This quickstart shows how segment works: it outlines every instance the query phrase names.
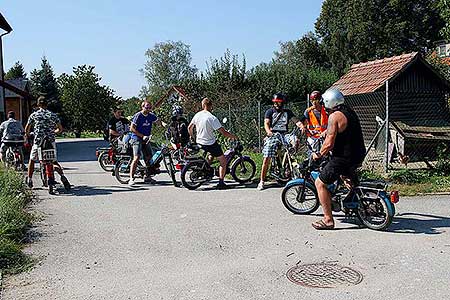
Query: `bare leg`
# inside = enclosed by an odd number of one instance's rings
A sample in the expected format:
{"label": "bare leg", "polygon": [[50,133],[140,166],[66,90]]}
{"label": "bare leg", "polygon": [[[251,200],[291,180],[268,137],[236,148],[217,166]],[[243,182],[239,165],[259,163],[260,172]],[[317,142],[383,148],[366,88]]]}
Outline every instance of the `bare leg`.
{"label": "bare leg", "polygon": [[315,185],[317,189],[320,202],[323,210],[324,216],[323,222],[327,225],[333,225],[334,223],[333,217],[332,214],[331,199],[331,195],[327,188],[327,185],[320,180],[320,178],[316,178]]}
{"label": "bare leg", "polygon": [[220,161],[219,174],[219,178],[220,180],[224,180],[225,175],[226,171],[226,166],[227,162],[225,157],[226,156],[222,155],[216,158]]}
{"label": "bare leg", "polygon": [[264,157],[263,160],[260,179],[263,183],[264,182],[267,175],[268,169],[270,165],[271,161],[271,157]]}
{"label": "bare leg", "polygon": [[133,178],[136,168],[138,162],[140,157],[139,156],[139,155],[135,156],[134,155],[132,162],[130,166],[130,181]]}
{"label": "bare leg", "polygon": [[31,179],[33,175],[34,171],[34,164],[35,164],[34,160],[30,158],[28,166],[28,178]]}

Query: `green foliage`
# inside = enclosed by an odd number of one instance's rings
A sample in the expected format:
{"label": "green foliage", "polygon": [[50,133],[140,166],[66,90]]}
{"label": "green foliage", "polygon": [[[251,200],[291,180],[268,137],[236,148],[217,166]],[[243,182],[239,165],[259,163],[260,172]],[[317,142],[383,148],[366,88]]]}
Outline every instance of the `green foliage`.
{"label": "green foliage", "polygon": [[450,41],[450,1],[448,0],[438,0],[437,2],[437,6],[439,10],[441,16],[444,21],[444,26],[441,30],[440,32],[442,37],[447,40]]}
{"label": "green foliage", "polygon": [[61,90],[61,100],[68,124],[69,128],[79,133],[83,131],[95,131],[103,129],[107,121],[111,116],[112,107],[120,100],[115,96],[113,90],[106,86],[100,84],[101,78],[94,71],[94,66],[83,65],[73,68],[73,75],[63,74],[57,79]]}
{"label": "green foliage", "polygon": [[450,176],[450,149],[444,144],[443,144],[438,147],[437,151],[438,155],[438,160],[436,165],[435,172],[437,175],[444,176]]}
{"label": "green foliage", "polygon": [[21,175],[16,172],[0,166],[0,269],[4,271],[12,272],[17,268],[24,264],[29,260],[22,254],[20,243],[24,238],[26,230],[31,222],[31,217],[24,209],[31,198],[31,193],[24,183]]}
{"label": "green foliage", "polygon": [[435,4],[437,0],[376,0],[372,1],[360,0],[324,0],[321,13],[315,25],[317,35],[321,38],[327,54],[332,64],[333,69],[340,74],[353,63],[391,56],[414,51],[420,51],[433,48],[433,43],[439,39],[439,30],[443,27],[444,23]]}
{"label": "green foliage", "polygon": [[156,43],[152,49],[148,49],[145,54],[147,58],[144,68],[140,70],[144,76],[147,82],[147,86],[141,91],[142,96],[157,95],[162,95],[170,86],[179,84],[182,81],[193,76],[197,70],[195,66],[191,66],[191,57],[190,46],[185,44],[180,41],[168,41],[166,42]]}
{"label": "green foliage", "polygon": [[450,81],[450,65],[444,62],[441,57],[438,56],[434,50],[429,52],[426,56],[426,60],[445,78]]}
{"label": "green foliage", "polygon": [[119,102],[120,106],[123,110],[123,116],[127,118],[130,118],[137,112],[141,109],[140,107],[142,100],[137,97],[132,97],[130,98]]}
{"label": "green foliage", "polygon": [[36,69],[31,72],[31,92],[34,97],[45,96],[48,102],[48,108],[52,111],[56,113],[61,113],[62,107],[60,100],[57,82],[52,68],[45,55],[42,60],[40,69]]}
{"label": "green foliage", "polygon": [[27,76],[23,66],[18,60],[8,71],[5,75],[5,80],[8,80],[22,78],[26,78]]}
{"label": "green foliage", "polygon": [[429,178],[429,172],[424,171],[412,170],[408,169],[405,169],[397,171],[391,173],[388,178],[391,182],[399,184],[416,184],[425,182],[430,179]]}

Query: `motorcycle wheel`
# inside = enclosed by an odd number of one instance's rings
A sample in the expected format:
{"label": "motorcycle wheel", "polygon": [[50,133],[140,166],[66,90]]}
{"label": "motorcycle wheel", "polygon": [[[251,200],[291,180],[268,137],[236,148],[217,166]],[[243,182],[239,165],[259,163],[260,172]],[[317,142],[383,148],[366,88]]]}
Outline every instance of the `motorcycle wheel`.
{"label": "motorcycle wheel", "polygon": [[248,157],[239,157],[233,162],[230,173],[235,181],[241,184],[245,184],[246,183],[251,182],[256,172],[256,165],[254,161],[250,158]]}
{"label": "motorcycle wheel", "polygon": [[373,230],[384,230],[389,227],[392,222],[395,211],[394,205],[390,201],[387,197],[380,196],[374,193],[369,197],[360,198],[360,202],[356,212],[358,219],[367,227]]}
{"label": "motorcycle wheel", "polygon": [[306,181],[306,185],[300,184],[291,185],[287,186],[283,189],[281,197],[283,205],[291,212],[295,214],[310,214],[316,211],[320,204],[316,190],[312,183]]}
{"label": "motorcycle wheel", "polygon": [[131,157],[124,157],[119,159],[116,163],[114,167],[114,171],[116,179],[122,184],[126,184],[129,182],[130,178],[130,169]]}
{"label": "motorcycle wheel", "polygon": [[184,167],[181,173],[181,180],[183,184],[186,188],[190,190],[194,190],[201,186],[202,183],[206,181],[204,177],[205,177],[205,171],[203,168],[203,162],[188,162]]}
{"label": "motorcycle wheel", "polygon": [[176,180],[175,175],[174,163],[170,154],[168,155],[166,155],[163,160],[164,162],[165,167],[168,173],[171,178],[172,182],[175,187],[178,187],[178,184]]}
{"label": "motorcycle wheel", "polygon": [[114,162],[110,160],[108,152],[104,152],[100,154],[98,158],[98,161],[101,167],[104,171],[110,172],[113,170],[114,166]]}
{"label": "motorcycle wheel", "polygon": [[278,176],[276,180],[278,183],[279,184],[284,186],[285,185],[293,178],[292,170],[290,170],[287,160],[285,163],[278,172]]}

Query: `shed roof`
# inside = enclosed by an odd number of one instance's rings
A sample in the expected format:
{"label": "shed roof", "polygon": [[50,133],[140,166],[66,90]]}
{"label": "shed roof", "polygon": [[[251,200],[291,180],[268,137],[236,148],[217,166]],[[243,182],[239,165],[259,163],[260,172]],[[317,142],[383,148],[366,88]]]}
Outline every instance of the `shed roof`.
{"label": "shed roof", "polygon": [[[27,92],[28,90],[28,79],[24,78],[17,78],[19,79],[14,79],[6,80],[5,82],[23,91]],[[8,89],[5,89],[5,98],[10,97],[23,97],[21,96],[20,96],[14,92]]]}
{"label": "shed roof", "polygon": [[420,56],[417,51],[412,53],[406,54],[398,56],[371,61],[352,65],[349,71],[333,84],[332,88],[337,88],[345,95],[349,95],[370,93],[374,92],[385,84],[386,81],[392,79],[409,65],[417,58]]}

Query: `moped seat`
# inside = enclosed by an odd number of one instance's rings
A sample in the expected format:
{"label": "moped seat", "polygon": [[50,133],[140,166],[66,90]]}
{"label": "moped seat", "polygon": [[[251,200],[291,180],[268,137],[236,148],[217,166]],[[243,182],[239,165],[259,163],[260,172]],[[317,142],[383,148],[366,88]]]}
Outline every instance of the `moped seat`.
{"label": "moped seat", "polygon": [[378,189],[382,189],[384,188],[386,184],[384,181],[380,180],[364,180],[366,181],[361,181],[359,185],[360,187],[364,187]]}

